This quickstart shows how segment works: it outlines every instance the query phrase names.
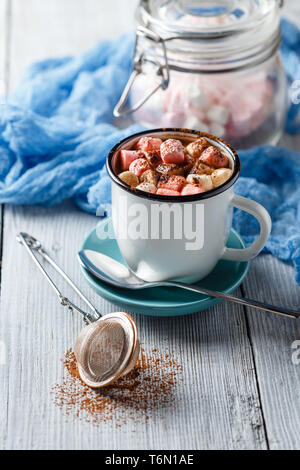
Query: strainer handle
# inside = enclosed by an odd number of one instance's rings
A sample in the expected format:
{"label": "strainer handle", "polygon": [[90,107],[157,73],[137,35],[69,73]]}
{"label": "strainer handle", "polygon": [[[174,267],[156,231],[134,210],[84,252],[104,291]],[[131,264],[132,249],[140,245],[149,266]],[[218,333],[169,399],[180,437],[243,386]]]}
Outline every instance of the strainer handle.
{"label": "strainer handle", "polygon": [[[102,316],[67,275],[52,259],[43,248],[40,242],[30,235],[21,232],[17,236],[17,241],[23,245],[37,266],[46,278],[58,297],[61,304],[77,311],[82,314],[87,322],[89,323],[97,321]],[[84,311],[62,294],[39,261],[34,252],[34,251],[38,252],[66,281],[82,299],[92,311],[93,313],[91,314]]]}

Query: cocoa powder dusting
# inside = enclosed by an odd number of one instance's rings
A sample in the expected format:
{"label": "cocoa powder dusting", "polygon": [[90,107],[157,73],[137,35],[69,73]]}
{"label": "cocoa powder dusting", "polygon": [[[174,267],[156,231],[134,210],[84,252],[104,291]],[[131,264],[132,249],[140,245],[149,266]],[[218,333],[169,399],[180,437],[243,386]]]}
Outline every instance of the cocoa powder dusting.
{"label": "cocoa powder dusting", "polygon": [[136,423],[148,420],[156,412],[163,408],[172,407],[176,398],[176,386],[181,379],[181,366],[168,353],[161,353],[156,349],[147,352],[142,348],[137,365],[131,373],[109,386],[95,391],[86,386],[79,377],[75,356],[71,348],[66,352],[64,360],[65,373],[62,383],[54,386],[52,392],[54,403],[61,408],[68,415],[72,415],[83,421],[97,425],[102,423],[115,421],[117,427],[125,424],[129,419]]}

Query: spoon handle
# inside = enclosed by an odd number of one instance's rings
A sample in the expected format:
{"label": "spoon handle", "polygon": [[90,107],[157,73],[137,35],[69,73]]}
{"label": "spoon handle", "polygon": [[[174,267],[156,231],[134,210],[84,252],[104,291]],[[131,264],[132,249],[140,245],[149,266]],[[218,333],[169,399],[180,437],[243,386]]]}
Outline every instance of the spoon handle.
{"label": "spoon handle", "polygon": [[262,310],[295,318],[300,318],[300,312],[294,310],[272,305],[255,300],[246,298],[243,298],[224,293],[222,292],[214,291],[204,288],[177,282],[171,282],[162,283],[165,285],[183,288],[187,290],[209,295],[209,296],[222,299],[236,303],[256,308]]}

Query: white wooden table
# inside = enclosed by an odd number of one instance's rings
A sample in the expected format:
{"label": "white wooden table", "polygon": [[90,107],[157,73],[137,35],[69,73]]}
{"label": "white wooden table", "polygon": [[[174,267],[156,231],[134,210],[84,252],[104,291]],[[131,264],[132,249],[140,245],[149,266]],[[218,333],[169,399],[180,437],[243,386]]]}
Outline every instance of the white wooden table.
{"label": "white wooden table", "polygon": [[[57,207],[49,209],[35,207],[2,207],[2,258],[0,336],[2,351],[5,347],[5,364],[0,364],[0,449],[300,449],[300,366],[292,363],[292,343],[300,338],[300,324],[295,321],[224,303],[199,314],[175,319],[164,319],[136,316],[143,344],[147,347],[169,348],[178,352],[183,369],[183,382],[179,385],[172,409],[138,424],[128,421],[125,427],[116,428],[113,422],[96,427],[71,416],[67,417],[54,405],[50,395],[51,387],[62,378],[63,368],[60,359],[72,344],[82,325],[78,315],[71,316],[58,305],[56,298],[23,249],[15,243],[15,234],[22,230],[37,236],[104,314],[116,308],[97,296],[84,282],[75,257],[84,236],[97,224],[97,218],[79,211],[70,201]],[[134,0],[111,0],[107,2],[96,0],[0,0],[0,75],[9,91],[15,86],[25,65],[36,59],[82,51],[103,37],[115,35],[132,27]],[[292,267],[266,254],[252,262],[250,271],[239,292],[243,295],[296,308],[300,306],[300,287],[296,285]],[[285,11],[291,18],[300,20],[300,6],[298,0],[289,0]],[[300,150],[300,138],[285,137],[284,144]],[[72,292],[61,283],[67,295]]]}

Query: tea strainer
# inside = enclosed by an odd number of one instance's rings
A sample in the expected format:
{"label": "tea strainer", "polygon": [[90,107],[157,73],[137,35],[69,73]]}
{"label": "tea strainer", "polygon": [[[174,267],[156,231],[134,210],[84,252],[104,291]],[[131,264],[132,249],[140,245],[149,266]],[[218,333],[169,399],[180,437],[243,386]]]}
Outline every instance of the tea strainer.
{"label": "tea strainer", "polygon": [[[66,274],[52,259],[43,248],[40,242],[33,237],[25,233],[18,233],[17,238],[18,242],[24,246],[40,270],[45,276],[57,295],[62,305],[67,307],[71,310],[75,310],[82,314],[87,325],[80,333],[76,341],[74,350],[81,379],[91,388],[100,388],[108,385],[112,383],[122,376],[127,375],[133,368],[138,360],[139,352],[139,343],[137,335],[137,327],[135,322],[131,316],[124,312],[117,312],[102,316]],[[34,252],[36,252],[55,269],[66,281],[88,306],[92,312],[88,313],[84,311],[61,293],[40,262]]]}

